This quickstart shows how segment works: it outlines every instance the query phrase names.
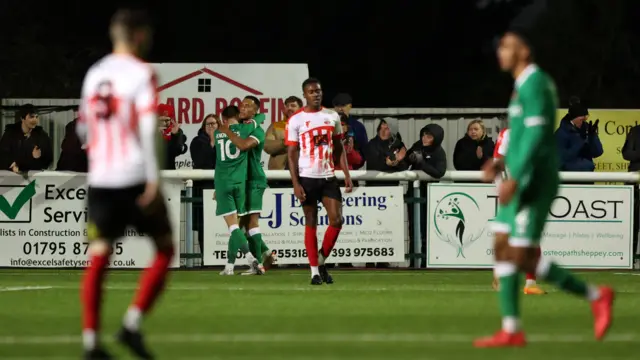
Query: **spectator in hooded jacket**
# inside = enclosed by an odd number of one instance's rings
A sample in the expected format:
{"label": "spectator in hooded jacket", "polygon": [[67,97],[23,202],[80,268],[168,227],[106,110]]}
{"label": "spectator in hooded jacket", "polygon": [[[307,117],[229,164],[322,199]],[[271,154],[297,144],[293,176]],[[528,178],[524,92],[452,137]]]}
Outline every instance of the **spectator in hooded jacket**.
{"label": "spectator in hooded jacket", "polygon": [[17,173],[32,171],[45,170],[52,164],[53,158],[52,143],[47,133],[38,125],[39,121],[37,112],[35,108],[32,104],[26,104],[21,107],[18,113],[18,121],[13,124],[9,124],[5,127],[4,132],[0,141],[0,170],[8,170]]}
{"label": "spectator in hooded jacket", "polygon": [[88,159],[85,147],[83,145],[76,132],[76,126],[78,119],[76,118],[65,126],[65,136],[61,145],[61,153],[56,167],[56,171],[68,171],[84,173],[88,172]]}
{"label": "spectator in hooded jacket", "polygon": [[561,162],[561,171],[594,171],[595,167],[593,159],[603,155],[603,148],[598,135],[598,128],[599,120],[592,122],[587,121],[589,113],[586,107],[579,103],[570,106],[568,114],[564,117],[555,133],[556,142]]}
{"label": "spectator in hooded jacket", "polygon": [[467,127],[467,134],[457,142],[454,150],[453,159],[455,169],[461,171],[479,171],[487,160],[491,159],[493,155],[495,145],[492,139],[486,135],[486,129],[482,120],[472,120]]}
{"label": "spectator in hooded jacket", "polygon": [[446,155],[444,150],[441,146],[444,138],[444,131],[441,126],[434,124],[428,124],[420,130],[420,139],[411,148],[408,152],[407,158],[412,170],[422,170],[430,176],[435,178],[439,178],[443,177],[446,171]]}
{"label": "spectator in hooded jacket", "polygon": [[164,169],[171,170],[176,170],[175,159],[179,156],[186,153],[188,149],[186,143],[187,139],[180,127],[179,123],[175,119],[173,107],[165,104],[158,104],[158,118],[160,122],[160,130],[164,139],[166,144],[165,159],[165,165]]}
{"label": "spectator in hooded jacket", "polygon": [[[190,153],[193,163],[193,169],[214,170],[216,165],[215,140],[214,133],[218,126],[217,118],[215,114],[210,114],[205,117],[197,136],[191,141],[190,148]],[[203,249],[204,229],[203,225],[204,221],[203,207],[203,203],[193,203],[193,230],[198,232],[198,240],[201,252]],[[193,181],[193,197],[202,198],[204,189],[213,189],[214,181],[206,180]]]}
{"label": "spectator in hooded jacket", "polygon": [[[445,174],[447,165],[445,152],[441,145],[444,138],[444,131],[441,126],[432,123],[427,125],[420,130],[420,139],[411,148],[407,153],[406,159],[411,165],[411,170],[421,170],[435,178],[441,178]],[[422,216],[420,221],[421,243],[422,249],[414,249],[414,235],[412,230],[409,234],[410,240],[410,253],[420,253],[424,255],[423,251],[426,251],[426,217]],[[413,229],[414,223],[414,207],[409,205],[408,209],[410,229]],[[422,183],[420,187],[422,194],[427,194],[427,188],[426,183]],[[427,210],[425,202],[420,205],[422,214],[426,214]],[[407,193],[408,196],[413,196],[414,187],[409,186]],[[426,261],[422,261],[422,267],[426,267]]]}

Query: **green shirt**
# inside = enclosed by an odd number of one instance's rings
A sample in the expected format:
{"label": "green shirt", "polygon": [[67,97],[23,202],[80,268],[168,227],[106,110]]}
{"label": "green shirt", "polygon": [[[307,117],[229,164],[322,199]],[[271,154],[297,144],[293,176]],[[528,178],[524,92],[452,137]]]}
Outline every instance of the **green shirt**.
{"label": "green shirt", "polygon": [[[216,166],[214,174],[215,187],[246,182],[247,178],[248,152],[239,150],[232,142],[227,135],[219,131],[215,131],[214,135],[215,139],[216,161]],[[240,137],[244,139],[250,136],[252,132],[256,129],[256,123],[252,122],[247,124],[242,123],[230,125],[230,130]]]}
{"label": "green shirt", "polygon": [[509,106],[509,143],[506,156],[506,167],[511,178],[517,181],[519,189],[524,190],[532,185],[532,179],[549,183],[558,181],[559,160],[554,135],[557,100],[556,87],[551,77],[533,64],[527,67],[516,79],[514,91]]}
{"label": "green shirt", "polygon": [[266,184],[267,180],[261,161],[261,158],[264,147],[265,136],[265,132],[261,126],[257,126],[255,130],[251,133],[251,137],[258,141],[257,145],[249,150],[248,167],[248,180],[251,182],[257,182]]}

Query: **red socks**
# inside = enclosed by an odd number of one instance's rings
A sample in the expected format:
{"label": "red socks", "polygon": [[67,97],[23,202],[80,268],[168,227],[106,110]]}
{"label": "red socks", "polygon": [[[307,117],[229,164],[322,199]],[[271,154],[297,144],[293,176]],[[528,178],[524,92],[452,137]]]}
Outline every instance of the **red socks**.
{"label": "red socks", "polygon": [[328,226],[323,240],[322,249],[322,253],[324,258],[328,258],[337,241],[341,228],[330,226]]}
{"label": "red socks", "polygon": [[150,267],[144,270],[133,305],[143,313],[148,312],[162,291],[164,287],[165,282],[171,261],[174,254],[173,248],[162,252],[158,252],[154,261]]}
{"label": "red socks", "polygon": [[100,310],[102,294],[102,285],[109,258],[108,254],[103,256],[90,256],[91,265],[85,269],[81,292],[81,297],[83,309],[83,329],[98,331],[100,324]]}
{"label": "red socks", "polygon": [[316,227],[305,226],[305,232],[304,241],[310,266],[318,266],[318,244],[317,240]]}
{"label": "red socks", "polygon": [[[526,280],[536,280],[536,276],[535,272],[531,273],[527,273],[526,276]],[[537,249],[537,260],[539,260],[541,256],[541,249],[539,246]]]}

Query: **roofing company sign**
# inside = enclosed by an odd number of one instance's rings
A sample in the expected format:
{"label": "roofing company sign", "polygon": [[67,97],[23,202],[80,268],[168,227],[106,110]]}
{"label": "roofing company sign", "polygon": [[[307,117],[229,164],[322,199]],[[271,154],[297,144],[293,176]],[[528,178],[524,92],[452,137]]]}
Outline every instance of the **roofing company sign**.
{"label": "roofing company sign", "polygon": [[[176,118],[187,138],[187,147],[197,134],[206,115],[212,113],[219,114],[228,105],[239,105],[245,96],[253,95],[260,99],[261,103],[260,111],[266,115],[266,120],[263,125],[265,130],[272,123],[282,119],[285,107],[284,100],[291,95],[302,97],[301,83],[309,76],[307,64],[207,64],[161,63],[153,65],[159,77],[159,102],[173,106]],[[187,153],[176,158],[176,168],[192,168],[191,154]],[[265,152],[263,156],[263,163],[266,169],[268,156]]]}

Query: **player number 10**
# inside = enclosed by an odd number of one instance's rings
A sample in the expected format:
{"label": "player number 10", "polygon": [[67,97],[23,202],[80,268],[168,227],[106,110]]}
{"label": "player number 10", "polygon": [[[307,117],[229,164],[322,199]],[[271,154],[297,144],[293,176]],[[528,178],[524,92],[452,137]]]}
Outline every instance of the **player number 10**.
{"label": "player number 10", "polygon": [[220,148],[224,150],[221,155],[221,160],[224,161],[228,159],[230,160],[235,159],[239,156],[240,152],[237,148],[235,148],[235,152],[231,153],[231,148],[232,142],[230,141],[225,141],[225,139],[219,139],[218,142],[220,144]]}

